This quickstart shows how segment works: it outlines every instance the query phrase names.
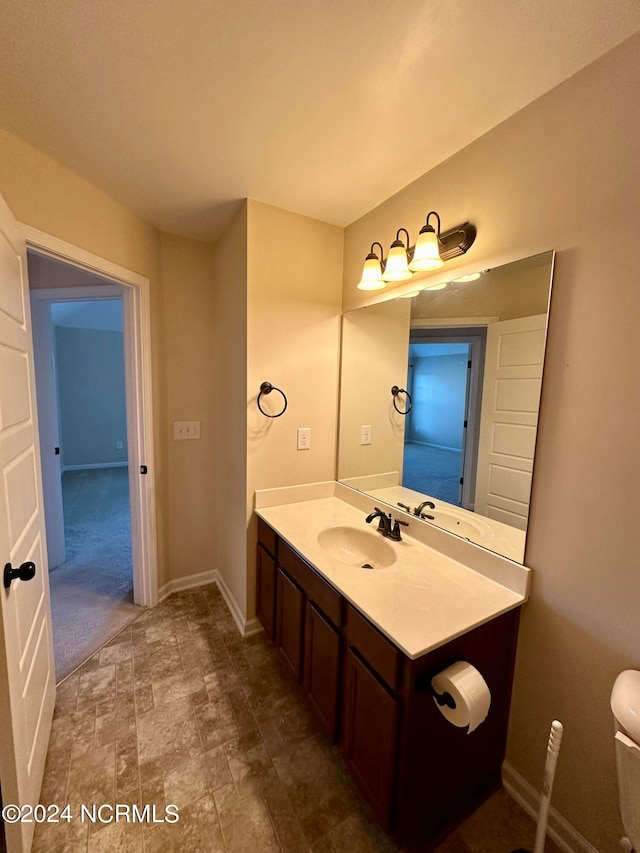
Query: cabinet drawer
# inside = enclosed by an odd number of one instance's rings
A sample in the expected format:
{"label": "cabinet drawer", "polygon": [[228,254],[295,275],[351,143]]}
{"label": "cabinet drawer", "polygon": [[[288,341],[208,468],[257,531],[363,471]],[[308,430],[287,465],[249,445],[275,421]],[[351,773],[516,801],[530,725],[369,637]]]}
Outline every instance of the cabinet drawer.
{"label": "cabinet drawer", "polygon": [[272,557],[276,557],[276,533],[264,520],[258,517],[258,523],[257,534],[258,542],[270,553]]}
{"label": "cabinet drawer", "polygon": [[308,566],[294,550],[280,539],[278,557],[279,564],[304,591],[308,599],[313,602],[326,618],[336,626],[340,627],[341,598],[338,592],[316,572]]}
{"label": "cabinet drawer", "polygon": [[353,607],[348,604],[346,619],[346,632],[348,645],[358,650],[361,657],[367,661],[380,678],[384,681],[394,690],[399,689],[401,652],[376,628]]}

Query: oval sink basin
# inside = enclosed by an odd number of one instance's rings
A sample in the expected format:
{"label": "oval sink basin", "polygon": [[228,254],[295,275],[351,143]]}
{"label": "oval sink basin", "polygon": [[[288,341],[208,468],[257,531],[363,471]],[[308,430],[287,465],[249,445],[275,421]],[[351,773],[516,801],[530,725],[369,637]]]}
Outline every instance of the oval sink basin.
{"label": "oval sink basin", "polygon": [[458,513],[437,507],[434,511],[428,511],[430,515],[434,516],[433,520],[429,519],[433,524],[462,537],[476,541],[480,539],[485,539],[493,537],[494,533],[490,526],[482,520],[474,518],[469,518],[467,514]]}
{"label": "oval sink basin", "polygon": [[320,531],[317,538],[318,544],[329,556],[347,565],[360,568],[383,568],[391,566],[396,561],[396,554],[393,548],[384,540],[380,534],[347,526],[335,526]]}

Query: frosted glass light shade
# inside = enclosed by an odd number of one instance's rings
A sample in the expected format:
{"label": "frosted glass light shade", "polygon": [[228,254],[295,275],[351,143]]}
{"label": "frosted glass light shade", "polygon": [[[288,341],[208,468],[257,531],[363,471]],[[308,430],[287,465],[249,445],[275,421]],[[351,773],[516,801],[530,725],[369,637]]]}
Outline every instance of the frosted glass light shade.
{"label": "frosted glass light shade", "polygon": [[438,238],[434,230],[431,226],[424,226],[420,232],[416,241],[413,257],[409,265],[409,269],[414,272],[435,270],[443,266],[443,262],[439,254]]}
{"label": "frosted glass light shade", "polygon": [[406,249],[402,243],[397,240],[390,247],[383,276],[383,279],[388,282],[390,281],[394,282],[401,281],[411,278],[412,274],[408,266]]}
{"label": "frosted glass light shade", "polygon": [[383,279],[381,265],[380,261],[376,255],[372,253],[367,257],[363,266],[361,281],[358,283],[357,288],[362,290],[371,291],[382,289],[386,287],[386,283]]}

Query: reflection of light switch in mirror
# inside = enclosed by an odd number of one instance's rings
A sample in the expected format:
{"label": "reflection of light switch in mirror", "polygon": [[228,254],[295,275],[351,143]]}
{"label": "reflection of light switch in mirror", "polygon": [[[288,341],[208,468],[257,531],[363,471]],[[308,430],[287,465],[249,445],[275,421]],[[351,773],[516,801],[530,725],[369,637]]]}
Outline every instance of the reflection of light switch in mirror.
{"label": "reflection of light switch in mirror", "polygon": [[361,445],[370,445],[371,443],[372,425],[363,425],[361,428]]}

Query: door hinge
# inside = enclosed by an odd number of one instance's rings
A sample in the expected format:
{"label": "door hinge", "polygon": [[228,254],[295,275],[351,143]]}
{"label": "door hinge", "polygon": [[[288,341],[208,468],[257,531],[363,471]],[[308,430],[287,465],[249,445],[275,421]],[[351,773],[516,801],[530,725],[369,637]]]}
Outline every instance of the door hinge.
{"label": "door hinge", "polygon": [[140,474],[142,475],[146,475],[148,472],[148,467],[145,465],[141,465],[140,468]]}
{"label": "door hinge", "polygon": [[460,477],[459,482],[460,485],[463,485],[464,477]]}
{"label": "door hinge", "polygon": [[465,430],[468,426],[468,421],[466,420],[465,419],[463,423],[463,427]]}
{"label": "door hinge", "polygon": [[54,455],[58,456],[59,454],[60,456],[60,447],[55,447],[54,450]]}
{"label": "door hinge", "polygon": [[469,370],[472,366],[472,361],[470,360],[468,360],[468,363],[467,366]]}

